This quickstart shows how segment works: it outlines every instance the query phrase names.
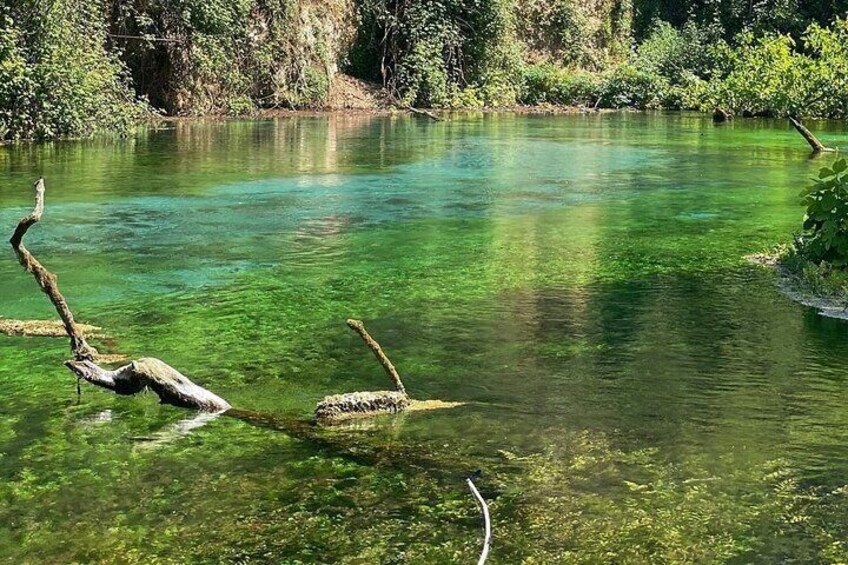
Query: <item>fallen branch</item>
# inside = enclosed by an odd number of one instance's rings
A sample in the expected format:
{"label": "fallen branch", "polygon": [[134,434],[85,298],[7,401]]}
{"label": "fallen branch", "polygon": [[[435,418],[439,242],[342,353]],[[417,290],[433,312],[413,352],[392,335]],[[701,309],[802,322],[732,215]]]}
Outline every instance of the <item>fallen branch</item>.
{"label": "fallen branch", "polygon": [[487,504],[472,481],[471,477],[467,477],[466,481],[477,503],[481,510],[484,524],[484,544],[478,561],[478,565],[484,565],[487,559],[491,543],[491,523],[489,511]]}
{"label": "fallen branch", "polygon": [[351,319],[346,320],[348,326],[360,336],[366,345],[374,354],[385,371],[387,375],[394,385],[397,392],[406,395],[406,390],[396,369],[382,350],[380,346],[366,330],[362,321]]}
{"label": "fallen branch", "polygon": [[395,413],[404,411],[410,406],[411,400],[408,395],[397,371],[380,346],[367,331],[362,321],[349,319],[346,324],[359,335],[378,360],[395,387],[395,391],[356,392],[327,396],[318,403],[315,413],[316,419],[320,422],[331,422],[356,417],[368,416],[383,413]]}
{"label": "fallen branch", "polygon": [[88,359],[92,361],[98,352],[87,343],[83,334],[76,325],[72,314],[65,299],[59,290],[56,276],[43,267],[27,249],[23,244],[23,239],[29,228],[40,220],[44,210],[44,199],[45,187],[43,178],[39,178],[34,184],[36,195],[35,206],[32,213],[20,220],[10,240],[11,245],[17,256],[20,263],[26,271],[32,274],[42,291],[47,294],[57,311],[62,321],[65,330],[71,341],[71,348],[75,358],[79,360]]}
{"label": "fallen branch", "polygon": [[147,358],[138,360],[113,371],[102,368],[95,363],[98,357],[97,351],[87,343],[84,334],[76,323],[64,297],[59,290],[56,276],[41,265],[23,244],[23,239],[29,228],[40,220],[44,210],[45,181],[41,177],[34,185],[36,196],[35,206],[32,213],[20,220],[10,240],[19,261],[26,271],[32,273],[38,285],[48,296],[59,314],[64,328],[71,341],[71,347],[74,357],[65,364],[77,377],[122,395],[135,394],[149,388],[158,395],[162,403],[208,411],[221,411],[229,409],[230,405],[223,399],[194,383],[175,369],[157,359]]}
{"label": "fallen branch", "polygon": [[415,108],[411,106],[407,106],[407,110],[408,110],[414,114],[428,117],[432,120],[437,121],[443,121],[443,119],[435,114],[429,111],[423,109]]}
{"label": "fallen branch", "polygon": [[825,146],[815,135],[798,120],[794,117],[790,115],[788,118],[791,124],[808,143],[811,147],[814,153],[829,152],[835,152],[836,149]]}

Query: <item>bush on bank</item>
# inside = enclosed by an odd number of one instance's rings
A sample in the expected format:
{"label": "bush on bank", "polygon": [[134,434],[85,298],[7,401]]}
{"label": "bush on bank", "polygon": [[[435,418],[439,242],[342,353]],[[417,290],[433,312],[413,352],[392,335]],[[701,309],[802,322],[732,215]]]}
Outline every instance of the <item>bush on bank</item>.
{"label": "bush on bank", "polygon": [[848,118],[848,20],[836,19],[829,27],[811,23],[798,42],[789,35],[772,33],[759,36],[746,32],[736,37],[733,43],[711,39],[708,32],[691,25],[678,30],[663,22],[658,23],[645,41],[620,63],[587,79],[584,71],[568,69],[550,64],[535,65],[525,69],[523,102],[531,104],[545,103],[571,105],[587,105],[611,108],[632,107],[643,109],[660,108],[711,111],[720,108],[734,114],[750,116],[782,116],[794,114],[816,117]]}
{"label": "bush on bank", "polygon": [[843,8],[815,8],[770,0],[743,9],[733,3],[664,2],[651,0],[598,0],[589,4],[570,0],[326,0],[128,0],[0,0],[0,140],[92,135],[96,131],[125,131],[152,107],[173,115],[250,113],[259,108],[320,108],[332,101],[333,77],[340,71],[384,85],[395,104],[446,108],[538,104],[712,110],[719,108],[740,115],[800,115],[844,118],[848,113],[848,23],[833,16]]}
{"label": "bush on bank", "polygon": [[115,53],[106,50],[106,27],[100,15],[102,3],[89,0],[67,0],[60,2],[43,3],[36,0],[14,0],[0,3],[0,140],[34,139],[89,135],[98,131],[124,131],[148,112],[144,102],[136,98],[124,67]]}

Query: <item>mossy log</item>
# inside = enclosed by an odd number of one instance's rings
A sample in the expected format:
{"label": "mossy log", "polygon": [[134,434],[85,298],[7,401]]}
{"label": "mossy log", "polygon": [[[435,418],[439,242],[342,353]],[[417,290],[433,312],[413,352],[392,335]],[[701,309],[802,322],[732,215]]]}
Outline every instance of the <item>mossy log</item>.
{"label": "mossy log", "polygon": [[395,387],[395,391],[384,391],[356,392],[327,396],[318,403],[315,412],[316,419],[320,422],[330,422],[385,413],[395,413],[407,410],[411,404],[411,400],[407,394],[405,387],[395,367],[374,338],[367,332],[362,321],[347,319],[347,325],[361,337],[366,345],[373,353]]}
{"label": "mossy log", "polygon": [[328,396],[321,400],[316,407],[315,416],[320,421],[329,421],[362,416],[366,416],[384,413],[397,413],[405,410],[410,406],[411,400],[406,394],[394,391],[374,391],[372,392],[354,392]]}
{"label": "mossy log", "polygon": [[20,220],[10,240],[11,245],[24,269],[32,274],[42,291],[48,296],[58,313],[65,331],[70,338],[73,358],[65,364],[78,378],[120,394],[135,394],[149,389],[158,395],[162,403],[206,411],[222,411],[231,408],[226,401],[198,385],[165,363],[156,359],[148,358],[138,360],[113,371],[104,369],[95,363],[98,358],[98,351],[88,344],[80,327],[75,323],[73,315],[58,286],[57,277],[42,265],[23,244],[23,239],[30,227],[39,222],[44,210],[45,184],[41,177],[34,184],[36,202],[33,212]]}

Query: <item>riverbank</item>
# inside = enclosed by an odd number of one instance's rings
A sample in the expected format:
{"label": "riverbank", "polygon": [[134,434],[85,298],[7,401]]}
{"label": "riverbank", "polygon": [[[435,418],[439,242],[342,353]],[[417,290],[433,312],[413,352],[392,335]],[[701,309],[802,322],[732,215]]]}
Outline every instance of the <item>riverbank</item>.
{"label": "riverbank", "polygon": [[746,260],[761,267],[774,270],[778,276],[777,285],[780,292],[792,300],[808,307],[816,309],[821,316],[848,320],[848,274],[814,264],[798,256],[793,249],[786,247],[776,249],[766,253],[759,253],[746,256]]}

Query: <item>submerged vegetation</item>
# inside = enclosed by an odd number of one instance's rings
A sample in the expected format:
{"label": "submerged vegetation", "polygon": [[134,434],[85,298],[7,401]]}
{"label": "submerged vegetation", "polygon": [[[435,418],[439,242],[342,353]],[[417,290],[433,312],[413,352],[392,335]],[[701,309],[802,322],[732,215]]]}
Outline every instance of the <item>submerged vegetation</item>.
{"label": "submerged vegetation", "polygon": [[722,1],[712,3],[604,0],[587,4],[571,0],[446,0],[438,3],[409,0],[333,0],[329,2],[268,0],[135,0],[117,3],[101,0],[0,1],[0,140],[84,136],[99,131],[125,131],[146,115],[243,114],[262,108],[318,108],[344,105],[340,72],[384,86],[391,104],[444,108],[549,104],[615,108],[627,107],[720,110],[731,114],[845,117],[848,113],[848,28],[845,5],[812,8],[781,1],[745,3]]}

